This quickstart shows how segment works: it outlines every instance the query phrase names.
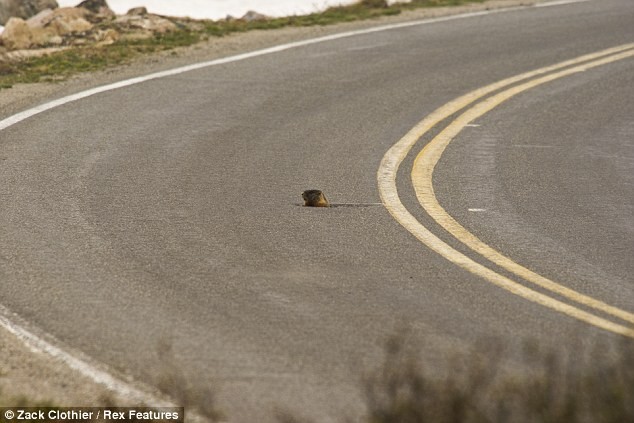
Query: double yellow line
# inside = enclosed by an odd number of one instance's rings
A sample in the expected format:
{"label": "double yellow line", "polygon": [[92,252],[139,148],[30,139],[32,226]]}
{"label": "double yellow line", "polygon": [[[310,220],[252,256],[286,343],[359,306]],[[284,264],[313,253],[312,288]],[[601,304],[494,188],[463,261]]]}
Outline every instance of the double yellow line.
{"label": "double yellow line", "polygon": [[[385,154],[378,171],[378,187],[384,205],[395,219],[424,244],[453,263],[516,295],[608,331],[634,338],[634,313],[623,310],[575,291],[540,275],[524,267],[490,247],[467,230],[448,214],[439,203],[435,195],[432,180],[434,169],[448,144],[467,125],[507,100],[518,94],[545,83],[580,72],[634,56],[634,43],[612,48],[511,77],[468,93],[439,108],[416,125]],[[411,176],[417,198],[431,218],[462,243],[491,262],[503,268],[527,282],[569,301],[565,302],[530,288],[476,262],[447,244],[420,223],[403,205],[398,195],[396,178],[399,166],[421,137],[441,122],[464,109],[466,109],[425,146],[415,159]],[[602,312],[607,317],[600,317],[592,312]],[[616,321],[607,320],[608,315]]]}

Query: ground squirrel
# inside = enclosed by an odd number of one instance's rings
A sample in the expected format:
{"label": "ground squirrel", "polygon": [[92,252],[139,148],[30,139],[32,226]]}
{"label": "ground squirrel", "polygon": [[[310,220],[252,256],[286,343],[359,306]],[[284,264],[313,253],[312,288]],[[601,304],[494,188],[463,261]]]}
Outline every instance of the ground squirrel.
{"label": "ground squirrel", "polygon": [[302,193],[302,196],[305,202],[303,206],[314,207],[331,207],[328,201],[324,195],[321,190],[311,189],[313,190],[307,190]]}

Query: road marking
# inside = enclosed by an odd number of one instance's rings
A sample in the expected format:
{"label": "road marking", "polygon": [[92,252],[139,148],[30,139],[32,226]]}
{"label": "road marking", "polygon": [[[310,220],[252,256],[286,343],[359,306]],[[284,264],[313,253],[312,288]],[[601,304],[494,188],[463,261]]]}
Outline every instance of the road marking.
{"label": "road marking", "polygon": [[[441,107],[424,119],[395,144],[384,156],[377,174],[380,195],[385,206],[396,220],[425,245],[459,266],[521,297],[603,329],[622,335],[634,338],[634,329],[615,323],[553,298],[529,288],[491,270],[452,248],[416,220],[400,201],[396,184],[396,177],[399,166],[419,139],[436,125],[453,114],[495,91],[529,79],[529,81],[491,97],[466,112],[441,133],[436,137],[439,141],[426,147],[416,159],[412,176],[419,199],[429,214],[442,226],[464,243],[493,262],[501,260],[475,240],[467,236],[464,229],[439,206],[435,206],[431,176],[433,169],[429,164],[428,158],[439,157],[447,143],[451,141],[459,124],[464,126],[502,102],[504,96],[511,96],[543,83],[587,69],[634,56],[634,44],[627,44],[574,59],[509,78],[471,92]],[[629,322],[634,322],[634,315],[581,294],[539,276],[539,285],[576,302],[602,311]],[[523,277],[528,276],[530,282],[536,282],[529,269],[523,270],[506,262],[510,269],[518,270]]]}
{"label": "road marking", "polygon": [[634,49],[623,52],[541,77],[503,91],[473,106],[452,122],[442,131],[418,154],[413,165],[412,180],[418,199],[429,215],[455,237],[470,248],[494,263],[539,286],[576,302],[619,318],[634,324],[634,314],[619,309],[565,287],[546,278],[516,263],[487,245],[467,230],[448,214],[439,203],[434,192],[432,180],[433,171],[446,147],[468,123],[480,117],[505,101],[518,94],[548,82],[582,71],[634,56]]}
{"label": "road marking", "polygon": [[515,144],[510,146],[510,147],[515,148],[530,148],[545,149],[549,149],[558,148],[556,147],[551,145],[547,145],[527,144]]}
{"label": "road marking", "polygon": [[[45,103],[11,116],[0,121],[0,131],[36,115],[60,106],[85,98],[102,93],[138,84],[152,80],[176,75],[205,68],[244,60],[305,46],[357,36],[386,31],[474,17],[520,10],[536,6],[520,6],[514,7],[466,13],[387,25],[346,32],[300,41],[283,44],[250,52],[213,60],[190,65],[125,80],[87,90]],[[558,6],[559,2],[539,3],[539,7]],[[572,0],[564,3],[582,3],[590,0]]]}
{"label": "road marking", "polygon": [[[91,96],[157,79],[176,75],[213,66],[227,64],[309,45],[378,32],[462,19],[493,14],[527,9],[535,5],[467,13],[375,27],[367,29],[340,33],[322,37],[284,44],[251,52],[186,66],[129,79],[87,90],[45,103],[8,117],[0,121],[0,132],[20,122],[44,112]],[[107,380],[108,374],[85,361],[78,359],[76,355],[44,340],[17,323],[10,313],[0,309],[0,325],[23,341],[27,345],[58,359],[100,384],[104,385],[117,392],[124,395],[131,389],[129,384],[120,380],[113,384]],[[539,7],[559,6],[561,4],[582,3],[590,0],[569,0],[562,2],[551,2],[538,4]]]}
{"label": "road marking", "polygon": [[351,52],[355,52],[369,50],[387,46],[392,45],[389,43],[379,43],[375,44],[362,46],[347,48],[346,51]]}
{"label": "road marking", "polygon": [[173,407],[173,403],[161,399],[157,396],[136,388],[131,384],[113,375],[111,371],[103,370],[101,365],[91,364],[87,358],[80,358],[81,354],[66,348],[61,348],[26,329],[24,325],[15,322],[20,319],[7,310],[4,306],[0,305],[0,325],[22,341],[31,351],[46,354],[62,362],[72,369],[110,390],[136,402],[159,407]]}
{"label": "road marking", "polygon": [[471,212],[483,212],[487,210],[483,208],[482,208],[468,208],[468,211]]}
{"label": "road marking", "polygon": [[566,5],[576,3],[580,3],[590,1],[592,0],[560,0],[558,1],[551,1],[553,2],[535,4],[534,7],[540,8],[543,7]]}

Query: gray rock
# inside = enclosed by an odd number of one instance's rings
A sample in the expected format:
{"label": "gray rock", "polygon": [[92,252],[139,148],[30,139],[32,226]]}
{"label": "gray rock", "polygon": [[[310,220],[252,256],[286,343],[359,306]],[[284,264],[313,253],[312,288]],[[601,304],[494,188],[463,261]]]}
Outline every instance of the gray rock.
{"label": "gray rock", "polygon": [[108,18],[114,18],[115,14],[110,8],[105,0],[84,0],[75,7],[78,8],[83,8],[93,13],[92,17],[93,19],[93,23],[96,23]]}
{"label": "gray rock", "polygon": [[269,19],[269,17],[260,13],[251,10],[246,13],[241,19],[247,22],[260,21],[261,21]]}
{"label": "gray rock", "polygon": [[11,17],[18,17],[23,19],[27,19],[46,9],[56,9],[58,6],[56,0],[0,0],[0,25],[5,25]]}
{"label": "gray rock", "polygon": [[27,19],[26,21],[29,27],[34,28],[42,28],[48,24],[52,20],[53,14],[53,9],[46,9]]}
{"label": "gray rock", "polygon": [[104,8],[106,9],[110,9],[110,8],[105,0],[84,0],[75,7],[82,7],[94,13],[100,13],[100,10]]}
{"label": "gray rock", "polygon": [[144,30],[153,33],[163,33],[175,30],[177,29],[177,25],[171,21],[163,17],[152,14],[147,14],[145,15],[125,15],[117,17],[114,22],[117,27],[126,30]]}
{"label": "gray rock", "polygon": [[125,14],[130,15],[147,15],[148,13],[147,8],[145,7],[134,7],[136,8],[132,8]]}

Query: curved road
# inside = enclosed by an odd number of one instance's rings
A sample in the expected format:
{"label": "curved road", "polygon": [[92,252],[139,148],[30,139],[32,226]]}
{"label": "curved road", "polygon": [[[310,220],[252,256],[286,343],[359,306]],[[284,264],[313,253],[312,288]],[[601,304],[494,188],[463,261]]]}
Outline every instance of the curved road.
{"label": "curved road", "polygon": [[[96,95],[52,109],[0,132],[0,296],[2,304],[45,333],[105,364],[152,385],[160,379],[159,345],[169,343],[186,376],[194,385],[217,387],[221,406],[234,421],[267,421],[276,405],[327,421],[360,409],[359,373],[381,357],[381,341],[405,321],[423,346],[426,361],[433,366],[447,349],[466,348],[482,337],[496,336],[505,339],[539,338],[545,343],[564,346],[580,335],[602,341],[617,338],[615,334],[517,296],[457,266],[424,246],[397,222],[380,203],[376,174],[384,154],[425,116],[459,96],[505,78],[634,41],[634,3],[628,0],[606,0],[509,11],[348,37],[158,79]],[[449,214],[486,243],[526,267],[569,288],[634,314],[634,150],[634,58],[630,57],[541,85],[515,96],[466,127],[447,148],[434,174],[436,197]],[[404,160],[396,182],[402,202],[432,232],[479,263],[486,262],[443,231],[419,206],[409,176],[415,153]],[[339,208],[313,209],[300,207],[300,192],[320,187]]]}

